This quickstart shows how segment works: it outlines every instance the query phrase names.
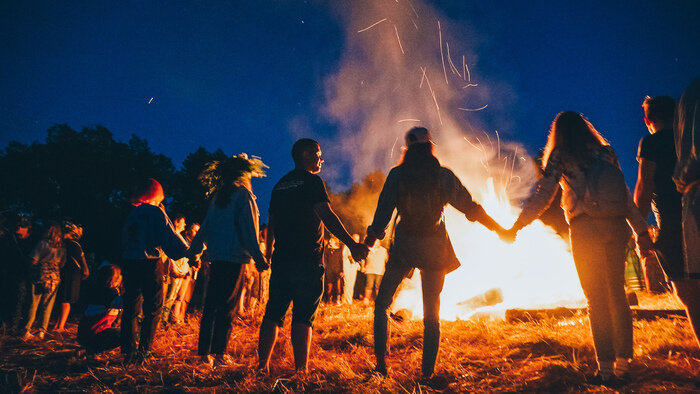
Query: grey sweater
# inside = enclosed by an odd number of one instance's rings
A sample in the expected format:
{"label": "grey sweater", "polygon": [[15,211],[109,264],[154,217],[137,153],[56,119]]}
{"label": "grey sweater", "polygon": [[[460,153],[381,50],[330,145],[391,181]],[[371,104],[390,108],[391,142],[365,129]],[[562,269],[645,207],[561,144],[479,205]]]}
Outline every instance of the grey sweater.
{"label": "grey sweater", "polygon": [[205,244],[210,260],[215,261],[220,260],[243,264],[250,262],[251,257],[257,263],[265,265],[265,261],[258,240],[258,232],[259,226],[258,221],[259,211],[253,194],[246,187],[239,186],[232,192],[228,205],[224,208],[220,208],[212,201],[199,231],[193,240],[191,246],[190,254],[195,255],[201,253]]}

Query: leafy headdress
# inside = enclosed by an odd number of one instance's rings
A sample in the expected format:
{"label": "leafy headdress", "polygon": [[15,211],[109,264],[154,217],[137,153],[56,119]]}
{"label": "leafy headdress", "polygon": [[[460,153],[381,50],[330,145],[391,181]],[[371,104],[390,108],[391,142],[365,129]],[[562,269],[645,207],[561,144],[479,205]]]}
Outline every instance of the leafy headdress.
{"label": "leafy headdress", "polygon": [[265,168],[270,168],[263,163],[259,157],[253,156],[249,157],[245,152],[225,159],[209,162],[199,178],[202,183],[207,189],[207,197],[211,197],[221,191],[227,194],[236,186],[242,186],[245,181],[255,177],[266,177]]}

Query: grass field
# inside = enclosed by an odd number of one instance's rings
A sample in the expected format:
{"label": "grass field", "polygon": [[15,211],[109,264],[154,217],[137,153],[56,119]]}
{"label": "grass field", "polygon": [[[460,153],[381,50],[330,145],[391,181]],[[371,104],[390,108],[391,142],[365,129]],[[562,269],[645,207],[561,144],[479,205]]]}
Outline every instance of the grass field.
{"label": "grass field", "polygon": [[[429,381],[420,381],[422,321],[392,322],[391,352],[389,360],[390,376],[386,378],[372,373],[374,365],[371,309],[357,303],[350,307],[322,306],[315,326],[309,374],[294,376],[288,325],[284,330],[273,357],[273,366],[269,375],[256,371],[257,321],[241,321],[234,329],[228,350],[236,361],[236,365],[211,368],[197,363],[196,346],[199,319],[195,316],[186,324],[158,333],[154,348],[155,357],[142,365],[123,365],[118,350],[90,359],[76,356],[75,324],[69,324],[68,332],[51,334],[44,340],[23,342],[14,337],[0,336],[0,392],[68,391],[107,392],[374,392],[510,392],[613,391],[607,388],[588,385],[585,379],[595,372],[595,360],[587,319],[584,315],[568,319],[511,324],[498,320],[442,322],[442,338],[436,376]],[[634,322],[635,348],[631,382],[618,390],[624,392],[699,392],[700,354],[684,318]],[[670,295],[640,297],[640,306],[648,308],[676,308],[680,307]]]}

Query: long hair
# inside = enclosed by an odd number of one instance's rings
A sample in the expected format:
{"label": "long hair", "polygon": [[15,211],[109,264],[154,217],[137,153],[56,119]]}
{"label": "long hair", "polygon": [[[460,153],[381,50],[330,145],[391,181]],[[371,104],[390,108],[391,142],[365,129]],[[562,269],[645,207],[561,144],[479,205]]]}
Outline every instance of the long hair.
{"label": "long hair", "polygon": [[573,161],[576,163],[583,163],[588,159],[589,151],[589,146],[594,145],[605,146],[609,145],[608,141],[604,138],[584,116],[573,111],[563,111],[558,114],[552,124],[548,136],[548,140],[543,152],[542,165],[545,168],[552,152],[555,148],[559,149],[564,159]]}
{"label": "long hair", "polygon": [[266,165],[262,162],[260,158],[253,156],[249,158],[247,154],[241,152],[241,154],[230,157],[220,161],[215,161],[208,163],[206,168],[200,175],[199,179],[207,189],[207,196],[214,196],[214,204],[219,208],[223,209],[228,205],[232,193],[235,188],[243,185],[244,181],[249,180],[253,177],[264,177]]}
{"label": "long hair", "polygon": [[433,151],[433,143],[415,143],[410,145],[404,153],[399,165],[400,169],[398,187],[399,192],[398,205],[400,212],[411,212],[412,216],[417,214],[421,218],[434,220],[438,219],[443,206],[440,196],[440,164]]}
{"label": "long hair", "polygon": [[60,225],[56,222],[51,222],[48,227],[43,236],[43,240],[44,239],[48,240],[49,244],[52,248],[57,248],[62,246],[62,233]]}

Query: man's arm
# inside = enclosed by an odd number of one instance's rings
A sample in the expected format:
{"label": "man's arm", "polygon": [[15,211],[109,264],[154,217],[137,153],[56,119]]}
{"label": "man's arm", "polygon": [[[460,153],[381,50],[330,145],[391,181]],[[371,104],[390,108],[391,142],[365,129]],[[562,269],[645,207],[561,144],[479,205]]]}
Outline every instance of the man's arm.
{"label": "man's arm", "polygon": [[349,248],[352,254],[353,258],[357,261],[365,259],[370,249],[365,245],[355,242],[347,231],[342,223],[332,209],[328,201],[325,201],[314,204],[314,210],[328,230],[340,240],[344,244]]}
{"label": "man's arm", "polygon": [[642,216],[646,221],[651,207],[652,195],[655,189],[655,184],[654,179],[656,168],[656,163],[652,161],[643,158],[639,158],[638,176],[634,192],[634,200],[635,204],[639,209]]}

